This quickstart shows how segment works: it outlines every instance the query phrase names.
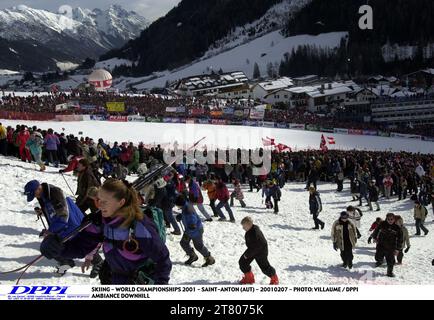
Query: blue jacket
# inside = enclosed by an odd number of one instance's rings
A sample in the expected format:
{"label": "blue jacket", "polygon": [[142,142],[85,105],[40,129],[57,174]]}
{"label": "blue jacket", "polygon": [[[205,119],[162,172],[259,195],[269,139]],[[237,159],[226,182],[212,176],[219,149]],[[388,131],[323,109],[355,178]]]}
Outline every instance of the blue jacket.
{"label": "blue jacket", "polygon": [[154,270],[150,277],[154,280],[155,284],[168,284],[172,267],[168,249],[160,238],[156,225],[151,219],[146,216],[140,221],[136,221],[134,229],[134,237],[139,245],[139,249],[136,253],[129,252],[123,249],[123,242],[129,238],[130,228],[125,228],[121,226],[124,221],[124,218],[119,217],[112,219],[103,217],[101,226],[92,225],[90,226],[71,240],[67,242],[61,256],[64,258],[83,258],[97,247],[102,241],[105,258],[110,267],[112,274],[112,284],[132,284],[131,279],[132,275],[146,262],[150,259],[155,265]]}
{"label": "blue jacket", "polygon": [[56,151],[57,151],[58,147],[59,144],[60,146],[60,142],[58,138],[55,134],[47,134],[44,140],[46,147],[47,150]]}
{"label": "blue jacket", "polygon": [[310,194],[309,197],[309,205],[310,213],[313,214],[319,214],[322,210],[322,202],[320,196],[318,192],[313,193],[315,194]]}
{"label": "blue jacket", "polygon": [[57,234],[62,238],[66,237],[80,225],[84,216],[83,214],[71,198],[65,198],[61,189],[51,185],[44,183],[42,184],[43,192],[42,197],[38,199],[39,203],[48,223],[48,231]]}
{"label": "blue jacket", "polygon": [[202,235],[203,227],[202,222],[200,218],[197,214],[195,210],[191,205],[191,204],[187,202],[182,209],[182,225],[183,223],[185,229],[185,233],[191,238],[196,238],[201,236]]}

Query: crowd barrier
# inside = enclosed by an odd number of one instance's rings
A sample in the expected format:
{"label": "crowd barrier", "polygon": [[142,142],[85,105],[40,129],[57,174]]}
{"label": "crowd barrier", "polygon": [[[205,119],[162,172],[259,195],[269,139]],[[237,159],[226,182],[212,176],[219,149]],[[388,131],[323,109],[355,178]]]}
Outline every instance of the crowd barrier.
{"label": "crowd barrier", "polygon": [[226,125],[239,125],[256,127],[279,128],[283,129],[302,130],[331,133],[347,135],[358,135],[388,137],[409,139],[434,142],[434,137],[425,136],[413,134],[406,134],[394,132],[386,132],[384,131],[325,127],[312,124],[284,123],[268,121],[252,120],[236,120],[219,119],[197,118],[157,117],[147,117],[135,115],[127,116],[101,115],[61,115],[53,113],[34,113],[11,111],[0,111],[0,119],[15,120],[40,121],[63,121],[67,122],[72,121],[100,121],[123,122],[137,122],[176,123]]}

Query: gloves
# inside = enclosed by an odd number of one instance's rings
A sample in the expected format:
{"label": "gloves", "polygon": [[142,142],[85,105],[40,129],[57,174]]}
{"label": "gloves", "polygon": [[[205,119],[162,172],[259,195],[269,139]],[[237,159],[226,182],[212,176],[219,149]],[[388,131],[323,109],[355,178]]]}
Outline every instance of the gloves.
{"label": "gloves", "polygon": [[58,173],[62,173],[61,174],[65,172],[66,171],[62,169],[58,171],[60,172]]}
{"label": "gloves", "polygon": [[333,243],[333,248],[336,252],[338,249],[337,243]]}
{"label": "gloves", "polygon": [[102,223],[102,218],[101,211],[98,210],[98,211],[85,216],[83,219],[82,224],[86,224],[86,223],[90,222],[96,226],[100,226]]}
{"label": "gloves", "polygon": [[191,224],[187,227],[191,230],[197,229],[196,228],[196,224]]}
{"label": "gloves", "polygon": [[404,251],[405,253],[409,253],[408,252],[410,248],[410,246],[408,246]]}
{"label": "gloves", "polygon": [[40,217],[43,213],[42,209],[38,207],[34,208],[34,210],[38,217]]}
{"label": "gloves", "polygon": [[179,223],[182,219],[182,214],[178,214],[177,216],[176,214],[176,219]]}
{"label": "gloves", "polygon": [[369,237],[368,240],[368,244],[371,244],[372,241],[372,237]]}
{"label": "gloves", "polygon": [[49,234],[42,242],[40,248],[41,254],[47,258],[48,259],[52,259],[60,256],[61,252],[63,251],[64,247],[62,240],[57,234]]}

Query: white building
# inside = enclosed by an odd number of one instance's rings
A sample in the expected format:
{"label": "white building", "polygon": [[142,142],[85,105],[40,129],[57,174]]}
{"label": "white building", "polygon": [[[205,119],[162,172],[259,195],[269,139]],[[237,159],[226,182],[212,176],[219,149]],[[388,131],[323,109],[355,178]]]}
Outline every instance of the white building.
{"label": "white building", "polygon": [[372,116],[372,121],[389,125],[406,124],[434,124],[434,97],[413,97],[408,98],[396,98],[373,102],[371,106]]}
{"label": "white building", "polygon": [[290,78],[286,77],[283,77],[276,80],[272,80],[258,83],[257,84],[253,86],[252,90],[253,94],[253,98],[262,101],[264,100],[264,97],[276,91],[288,88],[294,86],[293,82]]}
{"label": "white building", "polygon": [[178,94],[189,96],[217,95],[221,92],[234,91],[243,91],[248,82],[247,76],[242,72],[230,72],[232,73],[204,75],[197,76],[181,79],[174,88],[174,91]]}
{"label": "white building", "polygon": [[329,84],[324,84],[318,87],[317,86],[315,91],[305,92],[308,97],[308,102],[307,107],[310,112],[320,112],[325,110],[329,107],[335,107],[342,106],[346,99],[348,94],[354,91],[350,83],[327,83]]}

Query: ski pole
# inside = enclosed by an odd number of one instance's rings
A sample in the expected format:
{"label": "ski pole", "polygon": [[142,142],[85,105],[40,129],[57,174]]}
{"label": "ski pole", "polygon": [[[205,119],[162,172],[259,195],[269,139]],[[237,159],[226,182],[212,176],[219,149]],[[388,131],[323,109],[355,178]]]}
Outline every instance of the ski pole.
{"label": "ski pole", "polygon": [[72,190],[63,174],[62,172],[61,174],[66,184],[75,200],[76,200],[76,198],[73,191]]}
{"label": "ski pole", "polygon": [[[0,275],[3,275],[17,272],[27,268],[28,267],[36,263],[45,257],[42,255],[40,255],[25,265],[13,270],[2,272],[0,272]],[[64,238],[62,241],[63,244],[70,240],[76,235],[85,229],[92,224],[92,222],[88,222],[84,224],[78,227],[78,228],[71,232],[71,234]]]}

